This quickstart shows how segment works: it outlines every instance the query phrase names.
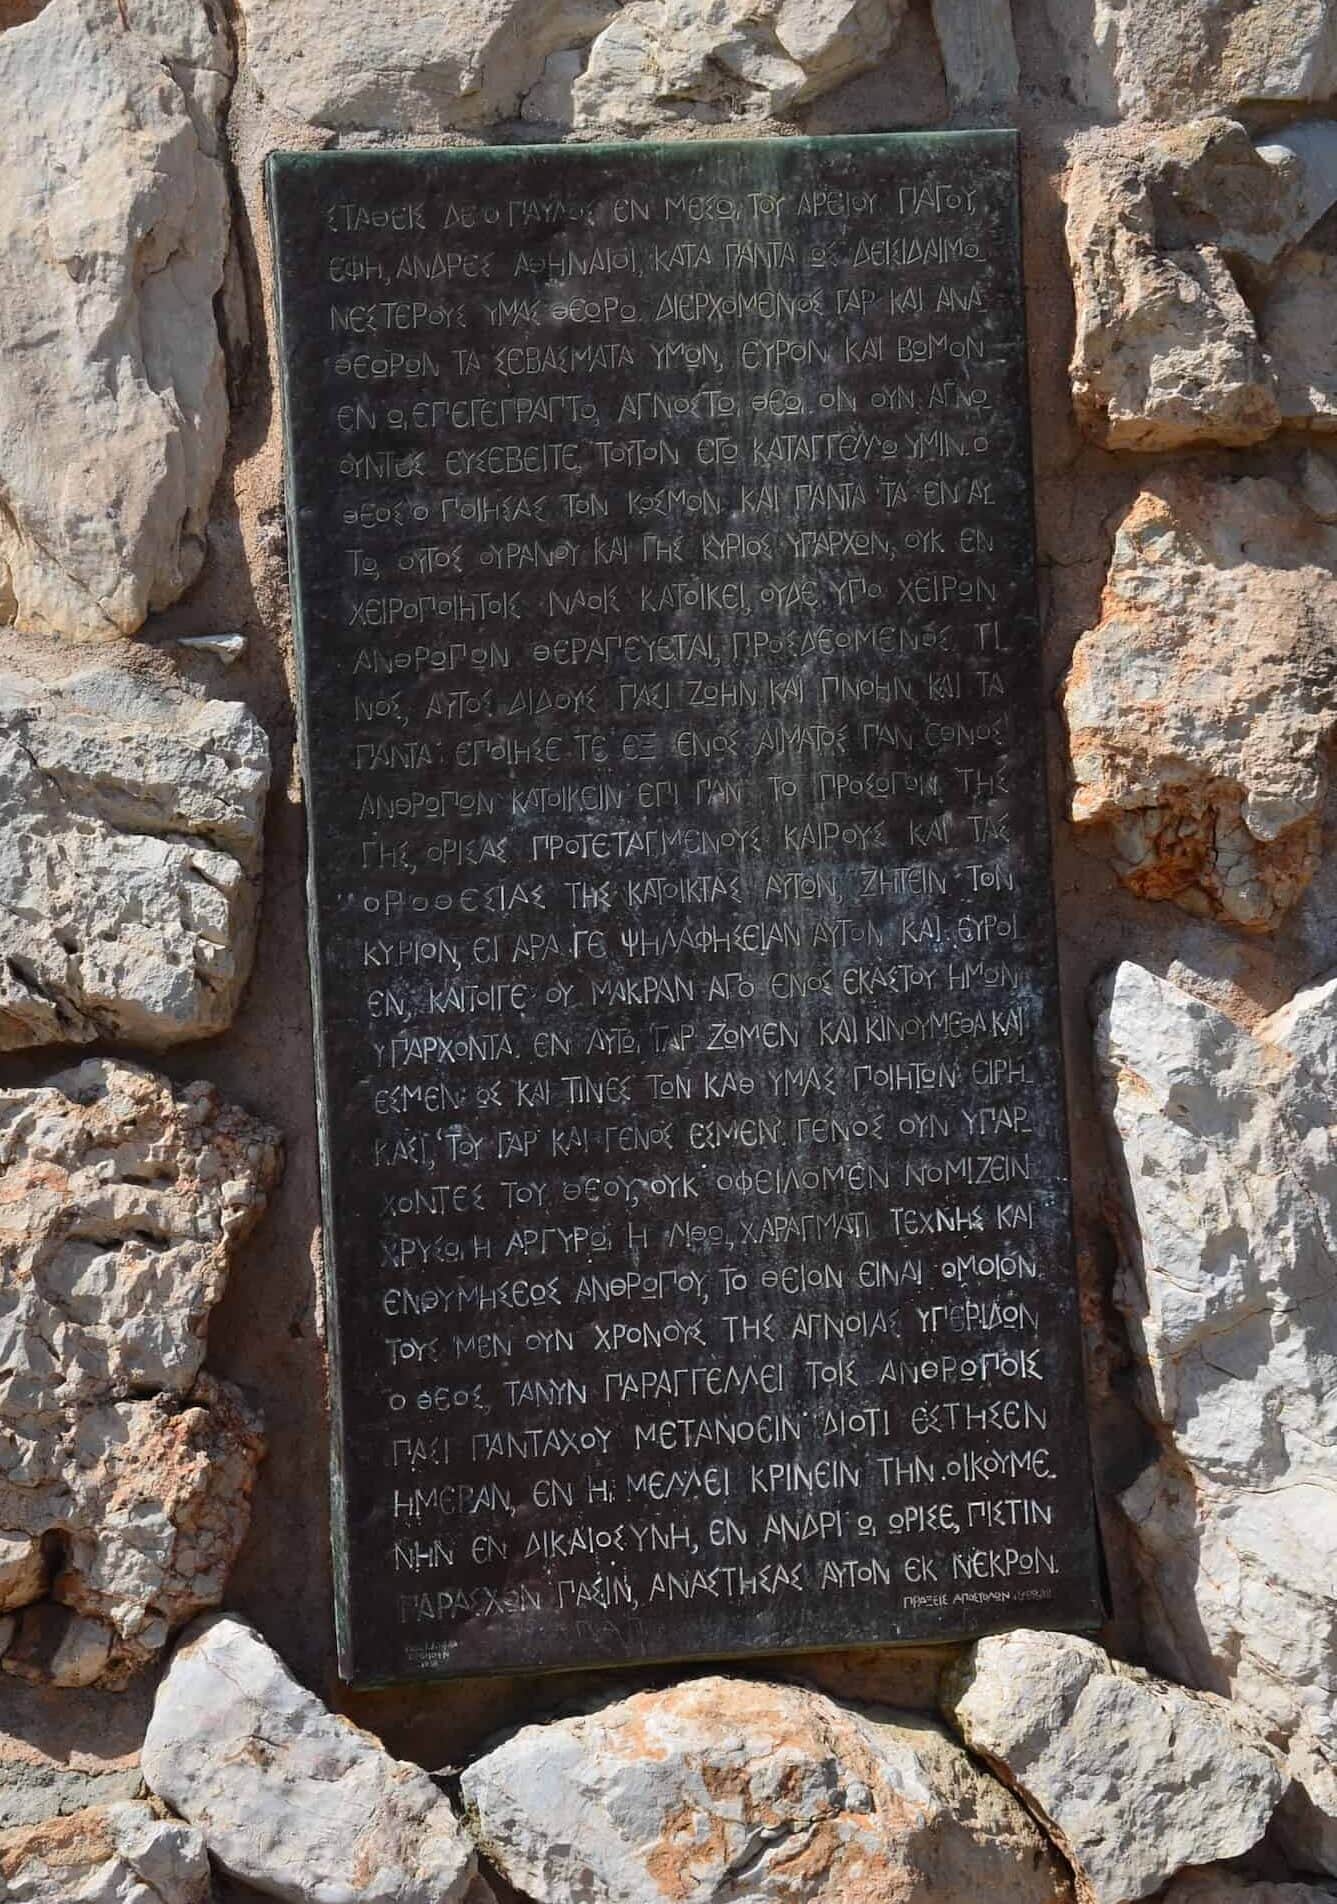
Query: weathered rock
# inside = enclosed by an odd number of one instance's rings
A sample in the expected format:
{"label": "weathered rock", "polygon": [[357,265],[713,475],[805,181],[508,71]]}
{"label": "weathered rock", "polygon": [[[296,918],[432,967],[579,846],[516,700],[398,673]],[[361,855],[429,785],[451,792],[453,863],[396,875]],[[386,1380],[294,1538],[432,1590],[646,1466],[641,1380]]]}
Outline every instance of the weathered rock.
{"label": "weathered rock", "polygon": [[961,114],[1009,108],[1016,102],[1019,69],[1013,30],[1011,0],[933,0],[932,14],[951,104]]}
{"label": "weathered rock", "polygon": [[246,1527],[260,1440],[257,1423],[236,1392],[202,1372],[208,1314],[222,1293],[234,1249],[257,1219],[279,1170],[277,1134],[196,1083],[178,1092],[152,1073],[111,1061],[89,1061],[42,1086],[0,1092],[0,1523],[10,1561],[9,1607],[25,1606],[3,1670],[79,1684],[136,1665],[162,1646],[170,1629],[217,1601]]}
{"label": "weathered rock", "polygon": [[230,1023],[251,966],[270,758],[264,731],[241,703],[209,700],[113,669],[94,668],[52,683],[12,665],[0,666],[0,904],[7,922],[0,978],[0,1050],[117,1037],[154,1047],[212,1034]]}
{"label": "weathered rock", "polygon": [[1290,1740],[1287,1763],[1293,1781],[1276,1818],[1275,1833],[1292,1864],[1300,1870],[1337,1876],[1337,1751],[1333,1750],[1331,1722],[1321,1710],[1315,1722],[1323,1728],[1325,1737],[1320,1741],[1309,1728],[1314,1721],[1307,1716]]}
{"label": "weathered rock", "polygon": [[1259,315],[1260,339],[1273,364],[1279,413],[1287,425],[1327,434],[1337,430],[1337,351],[1332,343],[1337,322],[1337,254],[1312,246],[1302,246],[1288,257]]}
{"label": "weathered rock", "polygon": [[0,1832],[0,1898],[7,1904],[75,1904],[75,1899],[97,1904],[208,1904],[211,1892],[208,1860],[199,1834],[177,1820],[162,1819],[146,1804],[124,1803],[83,1811],[31,1827]]}
{"label": "weathered rock", "polygon": [[1337,614],[1337,531],[1313,513],[1304,497],[1272,480],[1206,480],[1187,473],[1150,480],[1118,528],[1098,625],[1079,640],[1063,695],[1073,770],[1072,819],[1111,827],[1119,877],[1144,899],[1171,898],[1195,913],[1218,915],[1248,929],[1271,929],[1310,881],[1319,851],[1319,819],[1327,783],[1324,749],[1337,717],[1337,653],[1329,634]]}
{"label": "weathered rock", "polygon": [[[249,66],[263,95],[278,109],[315,125],[428,132],[513,119],[638,131],[682,116],[704,118],[783,112],[876,65],[891,45],[909,0],[712,0],[705,5],[653,0],[466,0],[442,8],[420,0],[392,0],[370,11],[350,0],[242,0]],[[993,0],[979,29],[960,31],[963,83],[998,86],[1002,37]]]}
{"label": "weathered rock", "polygon": [[1294,193],[1294,207],[1285,229],[1275,234],[1284,243],[1295,243],[1317,225],[1337,201],[1337,120],[1305,120],[1267,133],[1257,141],[1260,156],[1287,178]]}
{"label": "weathered rock", "polygon": [[227,405],[213,300],[222,283],[228,228],[228,197],[217,131],[232,68],[227,31],[209,0],[52,0],[33,19],[0,35],[0,375],[0,615],[29,628],[98,635],[130,633],[192,583],[204,559],[206,511],[225,448]]}
{"label": "weathered rock", "polygon": [[1086,141],[1067,175],[1067,239],[1076,303],[1075,341],[1071,369],[1074,407],[1086,433],[1113,449],[1168,450],[1204,442],[1243,445],[1273,434],[1282,420],[1268,360],[1234,272],[1257,278],[1301,232],[1310,171],[1299,155],[1279,146],[1257,150],[1242,127],[1227,119],[1207,119],[1140,143],[1126,138]]}
{"label": "weathered rock", "polygon": [[1334,268],[1324,220],[1337,198],[1337,123],[1320,121],[1286,127],[1254,145],[1242,125],[1226,118],[1207,118],[1149,136],[1120,131],[1081,138],[1067,181],[1067,237],[1076,301],[1075,341],[1071,369],[1074,404],[1084,431],[1112,449],[1165,450],[1209,443],[1237,446],[1263,440],[1284,424],[1323,430],[1337,428],[1337,374],[1332,367]]}
{"label": "weathered rock", "polygon": [[857,1713],[800,1688],[706,1677],[609,1704],[591,1714],[522,1730],[464,1772],[466,1809],[486,1858],[534,1903],[644,1904],[653,1897],[697,1904],[724,1897],[851,1904],[864,1897],[906,1904],[986,1898],[993,1904],[1067,1899],[1068,1880],[1023,1809],[930,1721],[891,1712]]}
{"label": "weathered rock", "polygon": [[[313,1898],[338,1898],[342,1904],[457,1904],[475,1883],[473,1854],[448,1801],[423,1770],[391,1758],[376,1739],[328,1710],[289,1675],[281,1661],[252,1628],[228,1615],[203,1619],[183,1637],[159,1688],[143,1751],[143,1774],[151,1790],[199,1829],[211,1853],[226,1870],[264,1893],[302,1904]],[[486,1890],[474,1889],[473,1900],[482,1904]]]}
{"label": "weathered rock", "polygon": [[585,45],[617,12],[616,0],[453,0],[446,7],[429,0],[382,0],[370,10],[355,0],[243,0],[248,64],[258,87],[272,106],[302,121],[335,128],[377,128],[417,133],[488,124],[516,116],[522,98],[540,79],[549,55]]}
{"label": "weathered rock", "polygon": [[[0,1676],[0,1832],[38,1824],[52,1818],[145,1796],[137,1759],[151,1704],[151,1689],[141,1684],[116,1690],[86,1691],[72,1701],[65,1690]],[[0,1623],[17,1626],[15,1619]]]}
{"label": "weathered rock", "polygon": [[672,0],[632,0],[592,44],[587,66],[571,85],[572,117],[576,127],[636,131],[676,116],[722,118],[742,114],[783,115],[845,80],[874,67],[890,47],[906,13],[908,0],[715,0],[704,6],[674,4]]}
{"label": "weathered rock", "polygon": [[1204,1870],[1184,1874],[1165,1892],[1160,1904],[1333,1904],[1334,1893],[1301,1883],[1256,1882],[1246,1877],[1224,1870]]}
{"label": "weathered rock", "polygon": [[1053,31],[1066,46],[1079,95],[1099,112],[1116,117],[1174,119],[1208,106],[1227,107],[1252,103],[1307,103],[1327,100],[1337,93],[1337,11],[1330,0],[1164,0],[1091,0],[1077,8],[1068,0],[1048,0]]}
{"label": "weathered rock", "polygon": [[1307,990],[1250,1032],[1141,967],[1124,963],[1114,975],[1097,1031],[1095,1055],[1124,1196],[1123,1271],[1116,1291],[1138,1356],[1142,1408],[1162,1444],[1159,1456],[1123,1498],[1133,1529],[1154,1654],[1171,1672],[1244,1701],[1289,1739],[1294,1788],[1282,1812],[1296,1862],[1337,1873],[1337,1494],[1337,1108],[1337,978]]}
{"label": "weathered rock", "polygon": [[944,1681],[943,1706],[972,1751],[986,1758],[1024,1798],[1073,1865],[1080,1896],[1090,1904],[1121,1904],[1150,1895],[1186,1865],[1201,1865],[1242,1855],[1261,1839],[1287,1785],[1280,1758],[1235,1708],[1209,1694],[1185,1691],[1111,1659],[1100,1647],[1076,1636],[1020,1630],[976,1643]]}

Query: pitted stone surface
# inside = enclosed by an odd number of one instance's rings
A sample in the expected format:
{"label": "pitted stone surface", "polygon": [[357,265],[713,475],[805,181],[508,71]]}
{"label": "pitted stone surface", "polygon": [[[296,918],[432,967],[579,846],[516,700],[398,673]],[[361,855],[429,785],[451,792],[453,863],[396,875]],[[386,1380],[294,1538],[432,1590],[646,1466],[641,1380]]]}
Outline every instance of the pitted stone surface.
{"label": "pitted stone surface", "polygon": [[1092,1642],[1068,1635],[1020,1630],[978,1642],[948,1675],[942,1693],[944,1708],[970,1749],[985,1758],[1020,1793],[1074,1868],[1079,1897],[1089,1904],[1124,1904],[1149,1895],[1185,1867],[1241,1856],[1262,1838],[1288,1782],[1279,1757],[1237,1709],[1210,1694],[1188,1692],[1114,1660]]}
{"label": "pitted stone surface", "polygon": [[466,1904],[488,1904],[490,1889],[476,1876],[473,1852],[446,1798],[420,1768],[392,1759],[376,1739],[330,1711],[290,1676],[280,1660],[253,1629],[233,1617],[216,1615],[199,1622],[182,1638],[160,1686],[143,1751],[143,1772],[150,1789],[196,1826],[214,1857],[225,1870],[265,1893],[298,1904],[328,1899],[344,1904]]}
{"label": "pitted stone surface", "polygon": [[213,301],[221,286],[230,214],[217,130],[230,83],[231,53],[225,25],[209,0],[53,0],[33,18],[0,34],[0,338],[0,620],[65,634],[127,635],[189,587],[204,560],[206,512],[224,450],[228,406]]}
{"label": "pitted stone surface", "polygon": [[0,1898],[7,1904],[140,1904],[208,1904],[212,1895],[208,1859],[199,1834],[177,1820],[161,1818],[145,1804],[124,1803],[86,1810],[29,1827],[0,1832]]}
{"label": "pitted stone surface", "polygon": [[381,0],[373,9],[349,0],[242,0],[249,69],[264,98],[281,112],[319,126],[421,132],[494,123],[516,116],[523,95],[540,80],[548,56],[584,46],[617,14],[616,0],[454,0],[446,7],[429,0]]}
{"label": "pitted stone surface", "polygon": [[815,1693],[788,1686],[707,1677],[611,1703],[587,1715],[523,1729],[464,1773],[462,1793],[482,1852],[534,1904],[647,1904],[650,1899],[702,1904],[730,1898],[801,1904],[961,1904],[987,1898],[990,1904],[1060,1904],[1071,1897],[1068,1878],[1019,1804],[930,1721],[906,1714],[850,1711]]}
{"label": "pitted stone surface", "polygon": [[119,1062],[94,1060],[36,1087],[0,1092],[0,1512],[10,1584],[6,1605],[23,1609],[2,1664],[11,1673],[81,1685],[140,1663],[163,1644],[170,1629],[218,1599],[247,1524],[252,1483],[261,1448],[258,1425],[238,1393],[202,1371],[208,1315],[224,1288],[233,1251],[259,1217],[279,1166],[278,1136],[198,1083],[176,1092],[166,1080]]}
{"label": "pitted stone surface", "polygon": [[1334,1892],[1303,1883],[1253,1881],[1247,1877],[1224,1870],[1205,1870],[1189,1873],[1176,1880],[1164,1894],[1161,1904],[1332,1904]]}
{"label": "pitted stone surface", "polygon": [[1205,119],[1145,141],[1118,135],[1083,140],[1066,182],[1068,252],[1077,305],[1071,374],[1074,404],[1084,430],[1111,449],[1167,450],[1213,441],[1236,447],[1268,437],[1282,421],[1271,369],[1237,278],[1257,277],[1303,230],[1304,169],[1295,153],[1278,146],[1257,150],[1242,126],[1229,119]]}
{"label": "pitted stone surface", "polygon": [[1103,116],[1139,119],[1175,119],[1205,107],[1321,102],[1337,94],[1337,8],[1327,0],[1159,0],[1090,0],[1078,7],[1069,0],[1047,0],[1052,29],[1065,50],[1078,95]]}
{"label": "pitted stone surface", "polygon": [[1308,883],[1318,860],[1320,814],[1327,784],[1325,750],[1337,713],[1337,659],[1329,633],[1337,608],[1337,531],[1312,511],[1305,497],[1270,479],[1208,480],[1186,472],[1148,481],[1117,531],[1099,624],[1079,639],[1063,693],[1074,782],[1071,817],[1080,824],[1110,827],[1119,877],[1142,898],[1173,898],[1188,909],[1255,930],[1271,930]]}
{"label": "pitted stone surface", "polygon": [[[662,0],[632,0],[593,43],[585,70],[572,84],[572,121],[575,126],[629,132],[671,122],[676,117],[714,119],[785,114],[845,80],[874,67],[888,51],[907,11],[908,0],[727,0],[705,7],[685,7]],[[986,51],[980,50],[967,78],[983,89],[993,78]]]}
{"label": "pitted stone surface", "polygon": [[52,680],[37,653],[24,665],[0,665],[0,914],[6,923],[0,972],[0,1050],[119,1037],[151,1048],[209,1035],[229,1024],[249,973],[258,903],[269,754],[265,732],[244,705],[207,699],[101,665]]}
{"label": "pitted stone surface", "polygon": [[[285,113],[318,126],[426,132],[491,124],[515,118],[610,130],[642,131],[683,117],[708,121],[788,112],[875,65],[886,55],[907,11],[908,0],[718,0],[690,7],[665,0],[476,0],[443,8],[418,0],[394,0],[369,12],[354,0],[243,0],[250,68],[265,99]],[[981,19],[962,20],[955,28],[956,64],[968,100],[1007,95],[1009,34],[998,5],[980,3]]]}
{"label": "pitted stone surface", "polygon": [[1282,1809],[1282,1829],[1298,1864],[1337,1873],[1337,1504],[1337,1113],[1337,979],[1309,988],[1250,1032],[1137,965],[1123,964],[1114,976],[1097,1032],[1097,1063],[1127,1214],[1118,1297],[1132,1332],[1142,1375],[1141,1404],[1161,1443],[1160,1455],[1126,1494],[1155,1654],[1170,1672],[1243,1701],[1289,1740],[1294,1787]]}
{"label": "pitted stone surface", "polygon": [[1331,247],[1324,220],[1337,196],[1337,123],[1315,121],[1284,127],[1254,142],[1239,122],[1210,116],[1150,135],[1123,129],[1080,136],[1066,182],[1068,253],[1077,305],[1071,384],[1077,417],[1087,434],[1111,449],[1161,451],[1214,443],[1237,447],[1264,440],[1284,425],[1325,431],[1337,427],[1337,387],[1330,361],[1334,310]]}

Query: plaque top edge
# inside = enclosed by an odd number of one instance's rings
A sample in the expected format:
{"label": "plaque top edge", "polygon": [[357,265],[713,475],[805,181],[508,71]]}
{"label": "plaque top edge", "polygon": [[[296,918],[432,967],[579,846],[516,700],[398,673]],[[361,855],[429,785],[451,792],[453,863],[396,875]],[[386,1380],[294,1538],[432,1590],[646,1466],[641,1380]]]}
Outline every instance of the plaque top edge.
{"label": "plaque top edge", "polygon": [[830,152],[890,148],[908,151],[917,148],[995,150],[1000,160],[1016,155],[1021,134],[1014,127],[824,135],[783,135],[774,137],[670,140],[572,141],[508,145],[359,147],[317,152],[275,149],[268,154],[265,167],[270,179],[317,169],[335,169],[352,163],[421,164],[424,160],[445,165],[473,162],[504,164],[562,155],[563,160],[651,154],[668,161],[685,163],[721,152],[774,153],[777,148]]}

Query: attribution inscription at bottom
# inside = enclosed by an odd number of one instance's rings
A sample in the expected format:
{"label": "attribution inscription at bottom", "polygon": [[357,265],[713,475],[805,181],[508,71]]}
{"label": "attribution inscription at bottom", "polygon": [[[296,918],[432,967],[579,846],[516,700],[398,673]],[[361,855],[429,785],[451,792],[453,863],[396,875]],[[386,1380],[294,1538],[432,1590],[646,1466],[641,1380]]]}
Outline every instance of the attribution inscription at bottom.
{"label": "attribution inscription at bottom", "polygon": [[1015,139],[996,133],[685,145],[278,155],[271,164],[312,880],[312,934],[335,1406],[335,1539],[341,1670],[359,1682],[964,1635],[1014,1624],[1080,1626],[1100,1619],[1069,1215],[1033,571]]}

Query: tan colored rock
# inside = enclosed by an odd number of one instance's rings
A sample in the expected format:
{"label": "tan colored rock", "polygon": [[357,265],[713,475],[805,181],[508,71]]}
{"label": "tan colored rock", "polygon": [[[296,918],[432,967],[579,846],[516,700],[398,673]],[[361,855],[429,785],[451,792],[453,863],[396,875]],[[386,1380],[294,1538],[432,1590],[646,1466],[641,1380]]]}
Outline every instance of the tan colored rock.
{"label": "tan colored rock", "polygon": [[269,755],[264,731],[241,703],[209,700],[101,665],[60,679],[48,679],[36,653],[25,667],[0,661],[0,910],[7,921],[0,975],[0,1050],[119,1037],[151,1048],[216,1033],[231,1021],[250,970],[258,903]]}
{"label": "tan colored rock", "polygon": [[1118,529],[1098,625],[1079,639],[1063,693],[1073,774],[1072,818],[1080,825],[1110,827],[1120,879],[1143,898],[1165,899],[1253,930],[1271,929],[1308,883],[1318,859],[1320,815],[1327,784],[1325,746],[1334,726],[1337,656],[1330,634],[1337,614],[1337,530],[1314,514],[1302,496],[1269,479],[1210,480],[1181,472],[1148,482]]}
{"label": "tan colored rock", "polygon": [[[323,126],[429,132],[514,119],[637,132],[683,117],[706,119],[785,112],[877,64],[891,45],[909,0],[665,0],[478,0],[457,0],[447,8],[420,0],[391,0],[371,10],[350,0],[243,0],[250,71],[268,103],[302,121]],[[997,23],[973,55],[981,87],[995,82]]]}
{"label": "tan colored rock", "polygon": [[176,1093],[167,1081],[125,1064],[94,1059],[42,1086],[0,1092],[0,1520],[12,1582],[7,1607],[25,1609],[2,1663],[5,1672],[75,1684],[115,1675],[153,1655],[172,1629],[218,1600],[247,1525],[251,1489],[262,1446],[257,1423],[237,1392],[202,1372],[208,1316],[224,1287],[233,1251],[259,1217],[279,1169],[277,1134],[196,1083]]}
{"label": "tan colored rock", "polygon": [[146,1804],[124,1803],[82,1811],[33,1826],[0,1832],[0,1898],[7,1904],[138,1904],[207,1904],[212,1894],[208,1861],[200,1835],[176,1819],[164,1819]]}
{"label": "tan colored rock", "polygon": [[[0,1674],[0,1833],[82,1810],[142,1797],[145,1789],[139,1770],[139,1751],[151,1703],[148,1686],[89,1692],[72,1701],[61,1688],[41,1688]],[[0,1656],[5,1650],[4,1634],[0,1630]],[[11,1616],[0,1627],[18,1624]]]}
{"label": "tan colored rock", "polygon": [[1279,1818],[1295,1863],[1337,1874],[1337,1432],[1337,1293],[1331,1272],[1337,1237],[1337,979],[1311,987],[1249,1032],[1165,980],[1126,962],[1114,973],[1097,1029],[1095,1059],[1126,1211],[1117,1294],[1137,1357],[1140,1404],[1159,1441],[1158,1455],[1125,1495],[1153,1656],[1177,1677],[1231,1696],[1262,1715],[1275,1735],[1288,1740],[1292,1785]]}
{"label": "tan colored rock", "polygon": [[1079,8],[1069,0],[1049,0],[1049,15],[1085,102],[1110,118],[1175,119],[1207,107],[1320,102],[1337,95],[1337,11],[1330,0],[1194,0],[1090,0]]}
{"label": "tan colored rock", "polygon": [[1281,421],[1271,367],[1235,275],[1263,272],[1293,237],[1302,214],[1304,168],[1296,155],[1280,148],[1257,150],[1242,127],[1230,120],[1209,118],[1143,142],[1123,137],[1086,140],[1068,174],[1066,233],[1076,301],[1075,343],[1070,367],[1075,408],[1083,430],[1112,450],[1168,450],[1209,442],[1240,446],[1271,436]]}
{"label": "tan colored rock", "polygon": [[1337,255],[1315,247],[1302,246],[1287,259],[1259,315],[1260,338],[1273,364],[1280,415],[1288,426],[1329,434],[1337,428]]}
{"label": "tan colored rock", "polygon": [[797,1687],[706,1677],[611,1703],[592,1713],[520,1731],[463,1773],[463,1799],[482,1852],[505,1878],[536,1904],[567,1904],[576,1897],[600,1904],[706,1904],[728,1897],[781,1904],[968,1904],[1060,1904],[1071,1897],[1066,1875],[1019,1804],[929,1720],[888,1711],[855,1712]]}
{"label": "tan colored rock", "polygon": [[1164,1894],[1161,1904],[1332,1904],[1333,1892],[1300,1883],[1257,1882],[1238,1874],[1218,1869],[1190,1872],[1176,1880]]}
{"label": "tan colored rock", "polygon": [[223,279],[229,199],[217,139],[232,66],[226,27],[208,0],[52,0],[35,17],[0,34],[0,464],[0,616],[27,628],[96,635],[129,634],[191,584],[204,561],[207,504],[222,462],[227,421],[222,354],[212,305]]}
{"label": "tan colored rock", "polygon": [[1171,1685],[1109,1657],[1099,1646],[1073,1635],[1020,1630],[981,1640],[949,1671],[942,1688],[943,1707],[971,1750],[985,1759],[1019,1792],[1073,1867],[1081,1904],[1129,1904],[1156,1891],[1183,1868],[1239,1857],[1260,1841],[1286,1788],[1287,1775],[1260,1728],[1224,1700]]}
{"label": "tan colored rock", "polygon": [[636,132],[678,116],[721,119],[743,114],[781,116],[880,62],[906,15],[908,0],[711,0],[703,6],[675,4],[675,0],[632,0],[593,43],[585,69],[574,81],[571,91],[573,123],[580,128]]}
{"label": "tan colored rock", "polygon": [[279,111],[311,124],[343,129],[376,128],[421,133],[490,124],[517,116],[523,96],[540,81],[549,56],[586,45],[617,13],[616,0],[450,0],[381,0],[370,9],[357,0],[241,0],[249,69],[263,96]]}

